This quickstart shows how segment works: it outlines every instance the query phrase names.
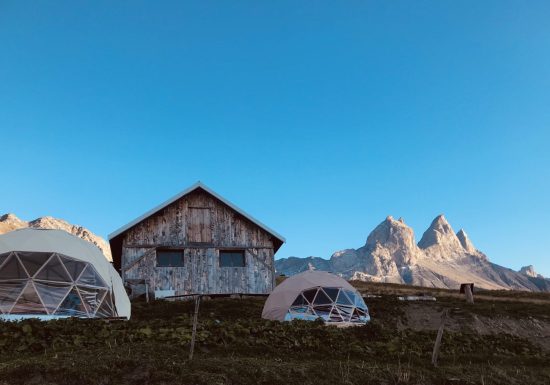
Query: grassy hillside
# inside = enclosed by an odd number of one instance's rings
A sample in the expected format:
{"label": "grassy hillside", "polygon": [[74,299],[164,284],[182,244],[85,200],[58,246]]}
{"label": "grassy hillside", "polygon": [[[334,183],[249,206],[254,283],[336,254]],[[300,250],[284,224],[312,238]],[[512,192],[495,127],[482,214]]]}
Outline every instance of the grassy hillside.
{"label": "grassy hillside", "polygon": [[[542,301],[550,301],[550,297],[531,296],[521,293],[489,293],[474,305],[467,305],[450,291],[438,292],[438,301],[409,303],[396,300],[396,294],[427,290],[393,285],[372,285],[358,284],[360,291],[379,294],[379,298],[366,298],[373,320],[368,326],[343,329],[305,322],[279,323],[260,319],[264,298],[207,300],[201,304],[195,360],[188,362],[193,304],[188,302],[134,302],[132,321],[108,323],[103,321],[65,320],[46,323],[27,321],[19,323],[0,323],[0,384],[336,384],[550,384],[550,306]],[[429,362],[441,311],[449,308],[450,317],[443,339],[439,368],[433,368]]]}

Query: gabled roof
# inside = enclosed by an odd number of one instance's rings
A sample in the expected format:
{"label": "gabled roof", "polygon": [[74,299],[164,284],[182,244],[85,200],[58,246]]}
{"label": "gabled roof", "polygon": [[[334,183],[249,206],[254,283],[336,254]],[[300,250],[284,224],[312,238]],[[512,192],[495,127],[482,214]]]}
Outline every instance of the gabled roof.
{"label": "gabled roof", "polygon": [[285,238],[244,211],[218,194],[201,182],[199,181],[171,198],[163,203],[155,207],[144,214],[118,229],[109,235],[109,239],[110,241],[154,214],[183,197],[198,189],[202,189],[203,190],[229,207],[276,238],[282,243],[286,242]]}

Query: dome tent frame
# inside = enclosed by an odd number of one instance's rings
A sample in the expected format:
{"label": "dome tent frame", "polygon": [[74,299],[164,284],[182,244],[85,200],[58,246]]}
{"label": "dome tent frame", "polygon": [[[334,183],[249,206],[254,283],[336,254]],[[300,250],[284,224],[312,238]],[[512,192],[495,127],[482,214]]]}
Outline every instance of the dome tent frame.
{"label": "dome tent frame", "polygon": [[341,277],[322,271],[309,270],[287,278],[275,288],[266,301],[262,313],[262,318],[274,320],[285,321],[296,319],[308,320],[323,319],[327,324],[344,325],[358,325],[366,323],[370,320],[368,309],[361,296],[353,286]]}
{"label": "dome tent frame", "polygon": [[120,276],[103,254],[94,244],[61,230],[49,230],[25,228],[0,235],[0,319],[15,320],[32,317],[44,320],[68,317],[90,318],[95,317],[113,317],[130,319],[131,305],[122,283]]}
{"label": "dome tent frame", "polygon": [[58,253],[14,251],[0,255],[0,313],[5,314],[38,314],[62,316],[72,316],[89,318],[98,316],[105,317],[115,317],[117,314],[112,302],[112,292],[107,284],[99,275],[93,265]]}

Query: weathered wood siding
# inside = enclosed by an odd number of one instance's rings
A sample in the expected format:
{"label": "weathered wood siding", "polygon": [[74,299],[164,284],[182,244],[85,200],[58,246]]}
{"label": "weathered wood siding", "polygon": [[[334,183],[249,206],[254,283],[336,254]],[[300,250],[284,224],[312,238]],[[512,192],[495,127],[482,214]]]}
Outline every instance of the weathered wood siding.
{"label": "weathered wood siding", "polygon": [[[193,192],[168,206],[124,233],[122,248],[122,269],[123,279],[146,279],[151,290],[176,290],[176,295],[198,293],[269,293],[274,287],[274,243],[271,235],[204,191],[200,190]],[[184,248],[184,267],[156,267],[156,252],[156,248]],[[219,267],[219,250],[232,248],[245,250],[245,267]]]}

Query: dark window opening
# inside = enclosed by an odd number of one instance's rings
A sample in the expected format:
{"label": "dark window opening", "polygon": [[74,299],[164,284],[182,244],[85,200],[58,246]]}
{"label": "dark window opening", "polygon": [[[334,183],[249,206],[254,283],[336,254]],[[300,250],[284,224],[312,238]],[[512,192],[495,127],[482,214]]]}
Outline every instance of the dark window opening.
{"label": "dark window opening", "polygon": [[157,267],[184,267],[184,250],[157,250],[156,254],[157,260]]}
{"label": "dark window opening", "polygon": [[245,254],[244,250],[232,250],[230,251],[219,251],[220,259],[220,267],[245,267]]}

